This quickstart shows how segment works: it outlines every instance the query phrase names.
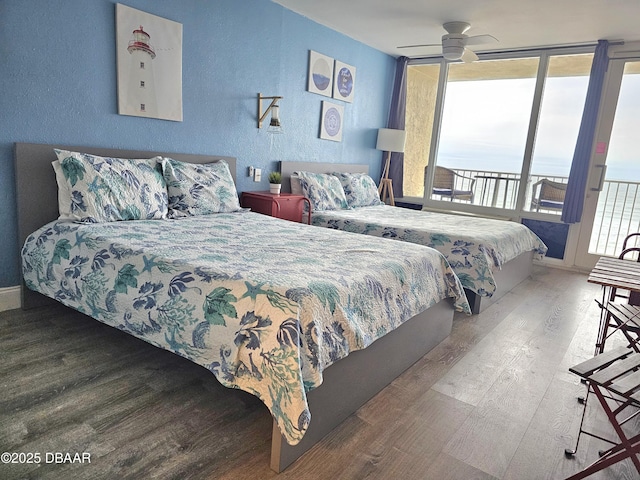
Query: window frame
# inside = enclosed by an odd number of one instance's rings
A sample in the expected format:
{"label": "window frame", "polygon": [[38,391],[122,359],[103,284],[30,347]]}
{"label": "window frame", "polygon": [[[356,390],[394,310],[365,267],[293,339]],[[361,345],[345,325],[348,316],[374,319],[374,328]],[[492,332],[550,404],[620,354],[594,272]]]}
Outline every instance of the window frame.
{"label": "window frame", "polygon": [[[479,61],[528,58],[537,57],[539,61],[534,92],[520,174],[520,179],[528,179],[530,175],[533,159],[537,130],[540,118],[544,89],[548,71],[550,57],[564,55],[594,54],[596,44],[492,53],[478,53]],[[525,204],[528,188],[519,188],[515,208],[510,209],[433,199],[431,194],[435,169],[431,168],[426,168],[424,176],[424,190],[422,198],[414,197],[404,197],[404,201],[421,201],[423,207],[432,210],[461,212],[491,217],[508,218],[520,221],[523,218],[539,219],[556,223],[560,222],[560,215],[552,213],[534,212],[525,209]],[[427,165],[437,165],[436,160],[439,147],[439,139],[450,63],[441,57],[426,57],[409,59],[408,66],[436,64],[440,65],[432,133]]]}

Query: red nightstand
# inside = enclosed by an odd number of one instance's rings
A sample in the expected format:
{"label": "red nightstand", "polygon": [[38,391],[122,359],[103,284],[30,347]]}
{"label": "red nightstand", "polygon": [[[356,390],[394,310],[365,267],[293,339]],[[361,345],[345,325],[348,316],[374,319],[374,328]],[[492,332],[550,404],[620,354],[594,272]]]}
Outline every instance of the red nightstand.
{"label": "red nightstand", "polygon": [[267,191],[259,191],[255,192],[243,192],[240,199],[241,207],[248,208],[255,212],[279,218],[302,223],[303,217],[303,206],[305,202],[308,206],[307,221],[310,225],[311,211],[310,201],[305,197],[301,195],[296,195],[289,193],[273,194]]}

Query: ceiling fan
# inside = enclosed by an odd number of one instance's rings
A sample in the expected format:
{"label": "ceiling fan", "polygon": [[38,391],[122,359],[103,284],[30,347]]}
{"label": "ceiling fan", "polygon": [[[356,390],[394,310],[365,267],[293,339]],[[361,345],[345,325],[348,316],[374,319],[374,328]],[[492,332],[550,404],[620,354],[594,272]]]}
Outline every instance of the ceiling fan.
{"label": "ceiling fan", "polygon": [[[448,22],[443,24],[443,28],[447,31],[447,34],[443,35],[441,44],[443,57],[448,60],[461,60],[465,62],[472,62],[478,60],[478,56],[471,50],[466,47],[471,46],[499,42],[496,38],[490,35],[484,35],[470,36],[466,34],[470,27],[470,23],[459,21]],[[425,45],[412,45],[400,46],[396,48],[410,48],[440,46],[440,44],[427,44]]]}

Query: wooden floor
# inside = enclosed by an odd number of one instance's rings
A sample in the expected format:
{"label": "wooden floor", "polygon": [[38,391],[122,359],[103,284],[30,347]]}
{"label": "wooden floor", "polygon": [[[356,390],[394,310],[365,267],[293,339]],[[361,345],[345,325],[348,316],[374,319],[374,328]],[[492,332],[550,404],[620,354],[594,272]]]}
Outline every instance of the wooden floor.
{"label": "wooden floor", "polygon": [[[41,453],[41,464],[0,464],[0,478],[77,479],[327,479],[514,479],[563,479],[596,459],[603,442],[583,435],[576,458],[566,459],[563,451],[575,443],[582,408],[575,399],[586,390],[567,368],[593,355],[598,313],[594,300],[600,289],[587,283],[584,275],[536,266],[535,275],[478,316],[456,316],[452,335],[387,387],[280,476],[269,470],[271,419],[266,408],[250,394],[222,387],[206,369],[57,305],[26,312],[16,310],[0,313],[0,451]],[[590,478],[597,479],[638,479],[629,459]],[[594,397],[588,408],[587,424],[602,434],[612,431]],[[90,463],[58,464],[45,462],[47,453],[90,453]]]}

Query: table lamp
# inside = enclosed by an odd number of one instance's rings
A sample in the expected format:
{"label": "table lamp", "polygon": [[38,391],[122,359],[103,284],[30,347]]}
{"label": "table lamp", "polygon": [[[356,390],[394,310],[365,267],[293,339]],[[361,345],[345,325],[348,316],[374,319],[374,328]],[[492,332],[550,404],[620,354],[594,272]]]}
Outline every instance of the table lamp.
{"label": "table lamp", "polygon": [[406,133],[404,130],[384,128],[378,129],[376,149],[384,151],[387,153],[384,167],[378,190],[380,195],[381,201],[385,202],[388,196],[390,201],[390,205],[395,206],[394,196],[392,186],[392,181],[389,177],[390,162],[391,152],[404,152]]}

